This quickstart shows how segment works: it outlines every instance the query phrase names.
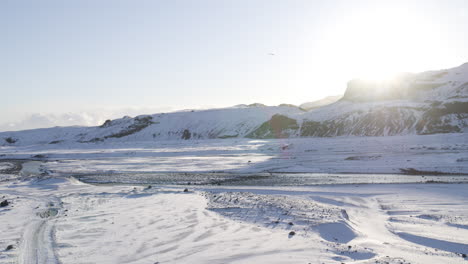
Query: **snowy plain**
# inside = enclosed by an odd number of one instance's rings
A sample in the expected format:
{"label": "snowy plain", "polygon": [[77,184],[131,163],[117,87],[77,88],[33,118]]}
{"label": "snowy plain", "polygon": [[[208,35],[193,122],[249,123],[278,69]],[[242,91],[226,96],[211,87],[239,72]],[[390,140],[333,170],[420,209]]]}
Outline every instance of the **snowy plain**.
{"label": "snowy plain", "polygon": [[[10,203],[0,209],[0,263],[389,263],[467,263],[468,242],[468,140],[464,133],[420,136],[312,138],[264,140],[234,139],[187,141],[141,142],[54,144],[23,146],[1,146],[0,151],[0,198]],[[402,170],[412,168],[423,173],[419,175],[404,175]]]}
{"label": "snowy plain", "polygon": [[466,205],[468,184],[397,184],[329,185],[294,187],[166,186],[94,185],[84,184],[72,178],[58,178],[48,177],[41,179],[15,180],[0,184],[0,191],[11,203],[9,207],[0,209],[1,225],[0,248],[13,244],[13,249],[0,251],[0,263],[467,263],[463,256],[468,250],[468,209]]}
{"label": "snowy plain", "polygon": [[401,173],[401,169],[413,168],[422,171],[436,171],[444,173],[468,174],[468,137],[464,133],[419,135],[410,135],[386,137],[344,137],[322,138],[299,138],[256,140],[242,138],[209,140],[124,142],[43,144],[23,146],[0,146],[0,159],[32,159],[48,161],[43,166],[48,170],[58,173],[64,173],[147,172],[178,172],[257,173],[261,172],[364,173]]}

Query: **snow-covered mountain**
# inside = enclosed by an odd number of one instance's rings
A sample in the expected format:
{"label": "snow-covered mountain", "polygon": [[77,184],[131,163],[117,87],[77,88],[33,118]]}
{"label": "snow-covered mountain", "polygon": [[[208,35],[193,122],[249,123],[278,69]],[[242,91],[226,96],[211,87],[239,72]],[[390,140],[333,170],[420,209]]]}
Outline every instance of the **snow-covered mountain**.
{"label": "snow-covered mountain", "polygon": [[228,108],[205,110],[194,110],[138,116],[134,118],[126,117],[113,120],[108,120],[100,126],[92,127],[58,127],[0,133],[0,137],[4,140],[3,144],[14,145],[45,144],[58,144],[66,142],[92,142],[133,141],[191,139],[206,139],[221,138],[244,137],[249,133],[276,114],[287,115],[294,115],[304,112],[297,107],[289,106],[283,106],[271,107],[259,105],[242,106]]}
{"label": "snow-covered mountain", "polygon": [[106,121],[103,125],[95,127],[60,127],[0,133],[3,145],[60,144],[66,142],[83,142],[144,141],[205,139],[243,137],[256,138],[323,137],[354,135],[359,136],[380,136],[410,134],[458,133],[468,132],[468,63],[455,68],[414,74],[402,74],[389,81],[377,81],[351,80],[343,97],[339,101],[307,111],[302,108],[291,105],[267,106],[261,104],[241,105],[229,108],[178,112],[140,116],[134,118],[126,117],[119,119]]}
{"label": "snow-covered mountain", "polygon": [[305,110],[309,111],[313,109],[328,105],[336,102],[342,98],[344,96],[340,95],[336,95],[338,96],[328,96],[322,99],[316,101],[303,103],[299,107]]}
{"label": "snow-covered mountain", "polygon": [[460,132],[467,132],[468,122],[468,62],[458,67],[446,70],[433,71],[416,74],[402,74],[389,81],[376,81],[354,80],[350,81],[343,98],[336,103],[308,112],[302,116],[300,136],[325,136],[358,135],[379,136],[403,134],[426,134]]}

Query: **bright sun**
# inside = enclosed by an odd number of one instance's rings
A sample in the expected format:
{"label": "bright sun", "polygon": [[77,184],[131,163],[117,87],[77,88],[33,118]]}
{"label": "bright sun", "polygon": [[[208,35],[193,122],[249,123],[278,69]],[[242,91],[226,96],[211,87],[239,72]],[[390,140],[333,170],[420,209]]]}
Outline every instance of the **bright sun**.
{"label": "bright sun", "polygon": [[389,79],[399,72],[415,69],[424,69],[424,57],[430,56],[430,52],[425,38],[434,33],[426,31],[428,27],[419,26],[429,22],[408,15],[406,16],[394,17],[387,15],[391,12],[364,12],[356,13],[343,18],[327,30],[326,36],[322,47],[328,55],[328,60],[335,65],[339,65],[340,73],[348,77],[375,80]]}

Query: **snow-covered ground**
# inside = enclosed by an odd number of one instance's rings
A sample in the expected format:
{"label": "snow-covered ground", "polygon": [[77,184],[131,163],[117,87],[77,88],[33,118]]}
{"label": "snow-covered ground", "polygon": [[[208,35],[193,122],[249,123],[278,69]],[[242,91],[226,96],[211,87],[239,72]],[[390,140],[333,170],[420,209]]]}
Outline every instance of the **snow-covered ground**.
{"label": "snow-covered ground", "polygon": [[59,173],[148,172],[218,172],[233,173],[286,172],[341,173],[401,173],[401,169],[413,168],[418,170],[468,174],[468,137],[464,134],[451,134],[394,136],[390,137],[346,137],[324,138],[300,138],[261,140],[237,139],[182,141],[135,142],[55,144],[24,146],[0,146],[0,159],[29,159],[48,160],[44,168]]}
{"label": "snow-covered ground", "polygon": [[[0,210],[0,263],[370,263],[466,263],[468,250],[468,139],[463,133],[420,136],[310,138],[260,140],[238,139],[183,141],[56,144],[0,147],[0,202],[9,201]],[[402,169],[412,169],[422,175],[401,175]],[[78,181],[77,178],[90,182],[125,183],[93,185]]]}
{"label": "snow-covered ground", "polygon": [[[68,177],[47,177],[10,180],[0,184],[0,194],[11,203],[0,209],[0,263],[425,263],[465,263],[468,259],[462,255],[468,253],[468,184],[402,184],[332,185],[296,187],[172,186],[88,185]],[[14,246],[6,251],[8,245]]]}

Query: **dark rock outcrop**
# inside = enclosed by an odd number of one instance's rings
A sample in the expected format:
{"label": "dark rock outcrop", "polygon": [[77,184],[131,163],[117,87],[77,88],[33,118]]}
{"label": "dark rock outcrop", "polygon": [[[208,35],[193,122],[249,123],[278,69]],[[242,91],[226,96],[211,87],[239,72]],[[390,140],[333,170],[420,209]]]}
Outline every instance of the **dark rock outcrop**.
{"label": "dark rock outcrop", "polygon": [[6,143],[7,142],[9,144],[13,144],[17,142],[19,140],[17,139],[12,137],[8,137],[4,139]]}
{"label": "dark rock outcrop", "polygon": [[138,132],[142,130],[152,124],[153,124],[152,120],[152,116],[143,116],[139,117],[135,117],[132,124],[118,132],[104,137],[105,138],[119,138],[127,136]]}
{"label": "dark rock outcrop", "polygon": [[4,201],[0,202],[0,207],[5,207],[9,205],[9,204],[8,200],[2,200]]}
{"label": "dark rock outcrop", "polygon": [[182,139],[187,140],[189,140],[191,137],[192,136],[190,131],[187,129],[185,129],[182,134]]}
{"label": "dark rock outcrop", "polygon": [[299,128],[298,122],[296,120],[283,115],[276,114],[268,121],[264,123],[259,127],[255,130],[247,135],[246,137],[251,138],[286,138],[292,136],[296,134]]}

